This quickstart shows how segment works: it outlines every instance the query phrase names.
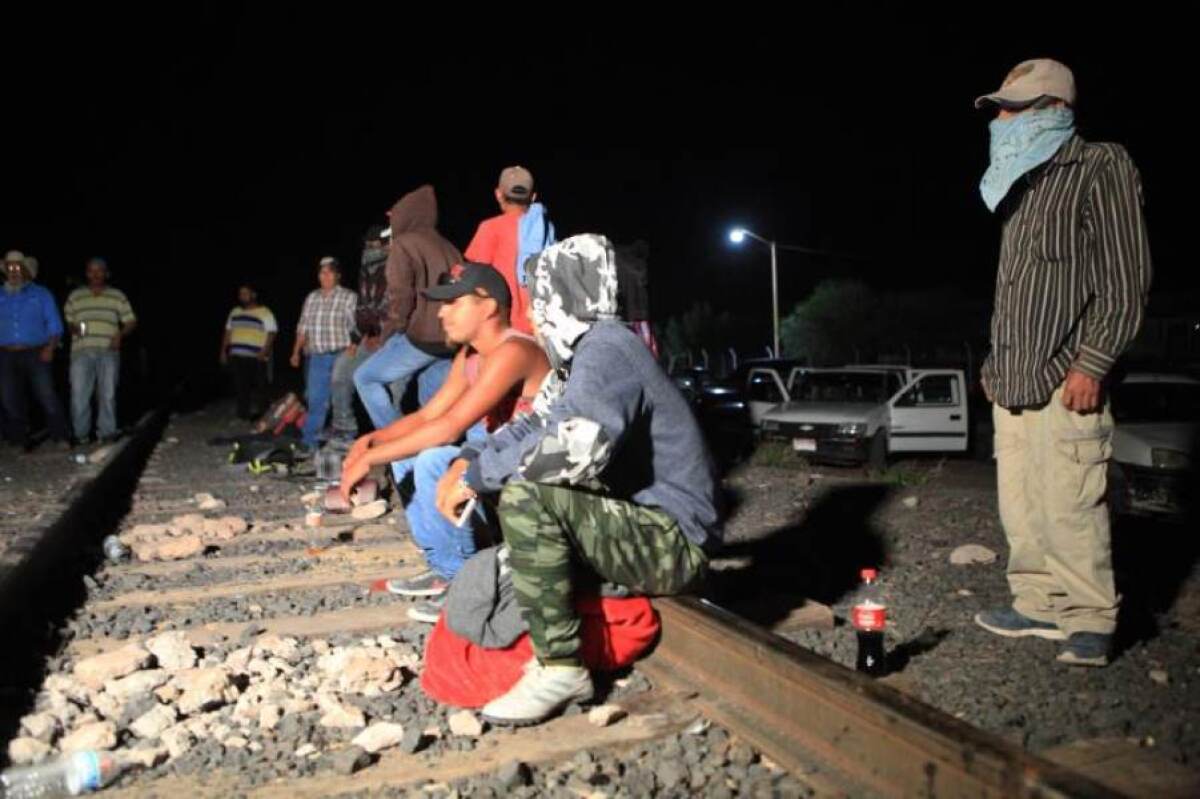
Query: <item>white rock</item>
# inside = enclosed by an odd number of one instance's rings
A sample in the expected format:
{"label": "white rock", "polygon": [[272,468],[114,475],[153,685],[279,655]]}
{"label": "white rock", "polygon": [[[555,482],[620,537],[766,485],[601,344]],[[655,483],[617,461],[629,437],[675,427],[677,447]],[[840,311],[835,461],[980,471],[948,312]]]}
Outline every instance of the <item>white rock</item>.
{"label": "white rock", "polygon": [[194,498],[199,510],[204,511],[220,510],[226,508],[226,503],[222,500],[215,498],[211,493],[197,493]]}
{"label": "white rock", "polygon": [[21,728],[30,737],[47,744],[51,744],[62,729],[61,721],[52,713],[44,712],[23,717],[20,724]]}
{"label": "white rock", "polygon": [[118,762],[126,767],[136,767],[144,769],[150,769],[165,761],[169,755],[168,749],[164,746],[119,750],[114,753]]}
{"label": "white rock", "polygon": [[121,717],[124,713],[125,702],[103,692],[96,692],[92,697],[90,704],[91,708],[99,713],[103,718],[115,721]]}
{"label": "white rock", "polygon": [[258,656],[274,656],[289,664],[294,664],[300,661],[300,648],[297,640],[289,637],[282,637],[273,634],[261,635],[254,646],[254,654]]}
{"label": "white rock", "polygon": [[352,743],[373,754],[396,745],[403,739],[404,729],[402,725],[389,722],[379,722],[373,724],[353,739]]}
{"label": "white rock", "polygon": [[60,742],[60,750],[65,754],[87,750],[108,750],[114,748],[117,742],[115,724],[109,720],[86,725],[66,736]]}
{"label": "white rock", "polygon": [[1169,682],[1169,674],[1167,671],[1159,669],[1149,671],[1148,677],[1155,683],[1159,685],[1167,685]]}
{"label": "white rock", "polygon": [[140,716],[128,727],[138,738],[151,739],[158,738],[162,733],[176,723],[176,713],[174,708],[168,705],[159,705]]}
{"label": "white rock", "polygon": [[233,734],[233,729],[224,723],[216,722],[210,726],[208,732],[210,737],[219,743],[222,743]]}
{"label": "white rock", "polygon": [[295,757],[302,758],[317,752],[317,747],[310,743],[306,743],[298,748],[294,753]]}
{"label": "white rock", "polygon": [[396,647],[400,644],[388,635],[381,635],[376,638],[377,645],[386,649]]}
{"label": "white rock", "polygon": [[357,693],[367,696],[373,696],[396,689],[402,684],[403,678],[395,664],[390,660],[383,657],[381,651],[370,652],[362,650],[353,651],[342,662],[342,667],[337,674],[337,683],[340,690],[345,693]]}
{"label": "white rock", "polygon": [[259,710],[259,717],[258,722],[260,727],[267,730],[274,729],[282,718],[284,714],[284,710],[279,704],[271,703],[266,703],[261,706]]}
{"label": "white rock", "polygon": [[108,694],[120,700],[126,700],[150,693],[155,689],[167,683],[171,675],[164,669],[140,671],[126,677],[106,682],[104,691]]}
{"label": "white rock", "polygon": [[44,682],[44,688],[52,694],[57,693],[70,700],[81,703],[87,700],[87,688],[71,676],[63,674],[55,674],[48,676]]}
{"label": "white rock", "polygon": [[149,664],[151,655],[139,644],[133,643],[116,650],[84,659],[76,663],[73,672],[76,678],[86,687],[98,690],[109,680],[127,676]]}
{"label": "white rock", "polygon": [[51,747],[42,741],[28,737],[19,737],[13,739],[8,745],[8,756],[11,763],[16,766],[31,765],[45,760],[51,753]]}
{"label": "white rock", "polygon": [[479,719],[470,711],[464,710],[449,716],[448,721],[449,728],[452,734],[462,736],[477,737],[483,733],[483,726]]}
{"label": "white rock", "polygon": [[957,547],[951,554],[949,559],[952,564],[957,565],[986,564],[994,562],[998,555],[990,548],[975,544],[968,544]]}
{"label": "white rock", "polygon": [[614,705],[603,705],[592,708],[588,714],[588,721],[592,724],[599,727],[606,727],[626,717],[627,713],[624,708]]}
{"label": "white rock", "polygon": [[175,703],[181,694],[180,688],[171,683],[156,689],[153,693],[159,700],[165,703]]}
{"label": "white rock", "polygon": [[187,633],[182,631],[173,631],[160,634],[146,641],[146,647],[155,657],[160,667],[173,671],[183,669],[189,669],[195,667],[197,660],[196,652],[188,640]]}
{"label": "white rock", "polygon": [[316,707],[312,700],[305,697],[296,697],[283,701],[281,705],[284,711],[284,716],[289,715],[305,713],[311,711]]}
{"label": "white rock", "polygon": [[228,749],[245,749],[248,743],[249,743],[247,739],[239,735],[234,735],[226,739],[222,744]]}
{"label": "white rock", "polygon": [[213,668],[191,669],[178,672],[173,680],[182,692],[178,702],[178,710],[186,716],[199,711],[212,709],[237,699],[237,689],[231,684],[228,672],[223,668]]}
{"label": "white rock", "polygon": [[314,639],[310,645],[313,650],[318,656],[322,656],[328,654],[331,648],[328,642],[323,639]]}
{"label": "white rock", "polygon": [[904,498],[902,502],[905,508],[914,509],[918,507],[920,502],[919,497],[915,496],[910,496]]}
{"label": "white rock", "polygon": [[319,725],[326,728],[347,729],[362,728],[366,726],[366,719],[362,711],[356,707],[338,704],[334,706],[322,706],[325,713],[320,720]]}
{"label": "white rock", "polygon": [[170,758],[174,759],[184,754],[192,748],[196,741],[194,734],[186,725],[181,723],[166,730],[161,734],[161,741],[166,747]]}
{"label": "white rock", "polygon": [[262,744],[257,741],[251,741],[247,746],[248,750],[252,752],[257,753],[261,752],[264,748]]}
{"label": "white rock", "polygon": [[245,674],[249,673],[249,664],[252,658],[253,647],[248,646],[230,652],[224,663],[225,667],[233,674]]}

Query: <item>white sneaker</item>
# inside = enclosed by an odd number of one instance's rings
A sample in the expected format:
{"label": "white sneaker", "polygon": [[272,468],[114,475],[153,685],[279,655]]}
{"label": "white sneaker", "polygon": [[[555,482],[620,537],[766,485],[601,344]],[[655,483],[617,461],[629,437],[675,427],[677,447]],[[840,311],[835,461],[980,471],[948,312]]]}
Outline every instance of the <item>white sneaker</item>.
{"label": "white sneaker", "polygon": [[490,702],[482,708],[481,714],[488,722],[498,725],[525,726],[539,723],[567,706],[574,701],[586,701],[592,698],[594,689],[590,674],[586,668],[573,666],[544,666],[535,659],[525,665],[525,673],[515,686],[502,696]]}

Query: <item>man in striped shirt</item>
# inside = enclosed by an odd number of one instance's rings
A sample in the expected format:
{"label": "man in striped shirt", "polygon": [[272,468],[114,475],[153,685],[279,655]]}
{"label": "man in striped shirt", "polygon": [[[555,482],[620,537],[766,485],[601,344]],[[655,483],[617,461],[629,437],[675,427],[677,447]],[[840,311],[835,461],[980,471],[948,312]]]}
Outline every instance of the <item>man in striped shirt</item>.
{"label": "man in striped shirt", "polygon": [[1143,214],[1140,176],[1126,150],[1118,145],[1088,143],[1075,132],[1073,111],[1076,95],[1072,72],[1058,62],[1042,59],[1022,63],[1011,71],[999,91],[976,100],[977,107],[996,107],[997,115],[991,126],[991,161],[980,187],[985,204],[1002,219],[1002,236],[989,357],[982,368],[983,387],[993,406],[1000,514],[1010,548],[1007,576],[1015,600],[1010,607],[978,613],[975,621],[993,633],[1009,637],[1034,636],[1066,642],[1058,661],[1075,665],[1104,666],[1108,661],[1120,603],[1114,586],[1106,486],[1113,422],[1102,387],[1107,374],[1140,328],[1151,275],[1151,260]]}
{"label": "man in striped shirt", "polygon": [[259,304],[256,291],[251,285],[242,285],[238,292],[238,305],[229,313],[221,346],[220,363],[229,366],[234,384],[238,419],[253,420],[262,413],[263,391],[266,384],[266,367],[270,359],[278,330],[275,318],[269,308]]}
{"label": "man in striped shirt", "polygon": [[97,399],[98,413],[96,435],[102,441],[112,441],[117,437],[116,394],[120,368],[120,350],[123,340],[136,328],[136,318],[125,294],[108,284],[109,272],[106,262],[100,258],[93,258],[86,263],[85,274],[87,286],[71,292],[64,307],[64,316],[72,337],[70,361],[71,409],[75,439],[83,441],[91,435],[93,393]]}

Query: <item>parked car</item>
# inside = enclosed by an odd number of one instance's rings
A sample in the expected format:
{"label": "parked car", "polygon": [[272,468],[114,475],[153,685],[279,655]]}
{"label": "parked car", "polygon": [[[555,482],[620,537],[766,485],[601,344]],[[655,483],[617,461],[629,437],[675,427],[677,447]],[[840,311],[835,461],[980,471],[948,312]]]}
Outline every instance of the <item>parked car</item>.
{"label": "parked car", "polygon": [[965,375],[960,369],[917,369],[899,366],[853,366],[836,369],[795,368],[784,385],[774,370],[752,370],[751,378],[756,376],[782,394],[784,401],[761,414],[762,437],[789,441],[795,451],[834,463],[868,463],[876,468],[883,468],[890,452],[965,452],[968,444],[968,408]]}
{"label": "parked car", "polygon": [[1110,499],[1115,512],[1125,514],[1177,516],[1188,512],[1195,493],[1200,432],[1200,380],[1181,374],[1137,372],[1127,375],[1111,389],[1111,406],[1114,419],[1113,454],[1109,469]]}

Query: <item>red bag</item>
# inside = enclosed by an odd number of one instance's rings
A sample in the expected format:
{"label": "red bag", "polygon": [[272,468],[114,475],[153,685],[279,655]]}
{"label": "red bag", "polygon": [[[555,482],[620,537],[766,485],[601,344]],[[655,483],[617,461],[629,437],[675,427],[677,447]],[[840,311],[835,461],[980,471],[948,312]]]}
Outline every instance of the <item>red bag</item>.
{"label": "red bag", "polygon": [[[486,649],[454,633],[446,624],[443,615],[436,624],[427,641],[420,686],[429,697],[441,703],[464,708],[478,708],[507,692],[522,676],[524,666],[534,656],[529,633],[522,634],[510,647],[503,649]],[[630,665],[648,649],[658,636],[661,623],[648,598],[619,598],[581,597],[575,602],[581,617],[582,659],[591,670],[613,671]]]}

